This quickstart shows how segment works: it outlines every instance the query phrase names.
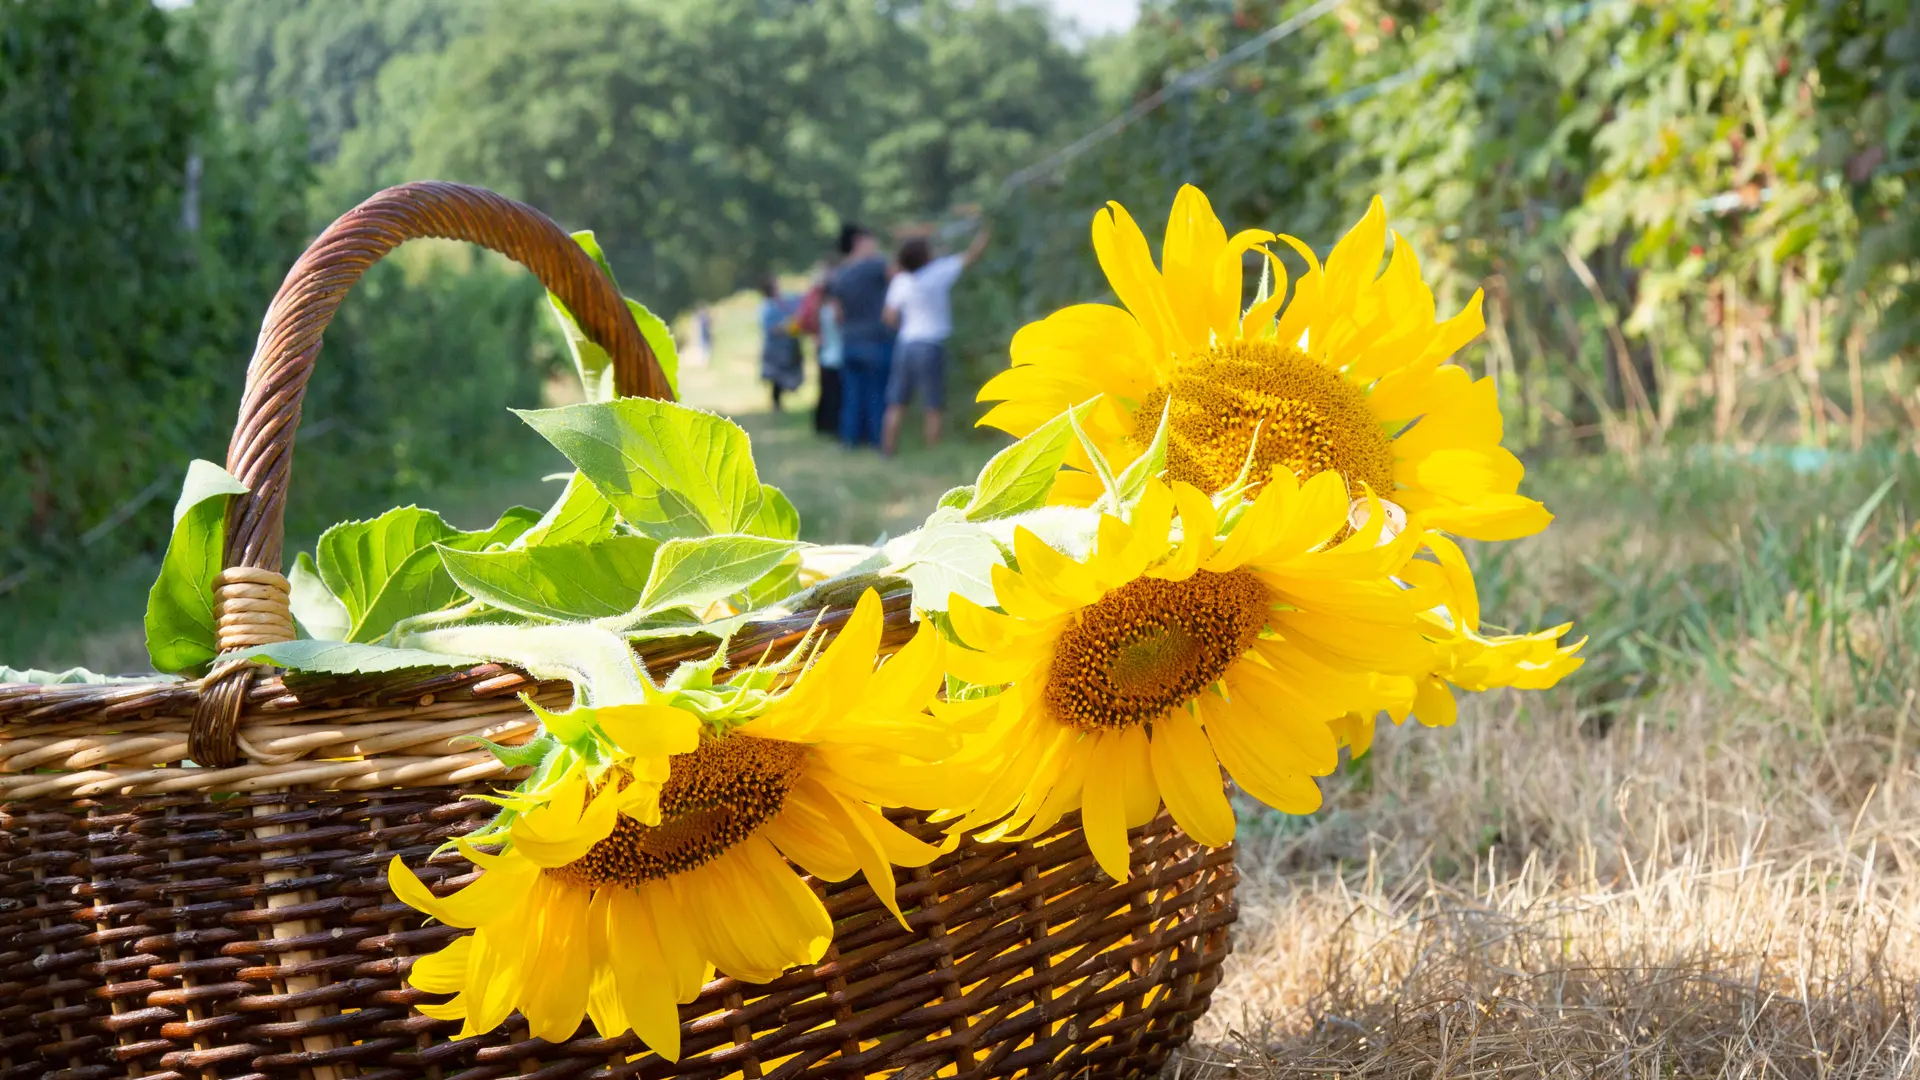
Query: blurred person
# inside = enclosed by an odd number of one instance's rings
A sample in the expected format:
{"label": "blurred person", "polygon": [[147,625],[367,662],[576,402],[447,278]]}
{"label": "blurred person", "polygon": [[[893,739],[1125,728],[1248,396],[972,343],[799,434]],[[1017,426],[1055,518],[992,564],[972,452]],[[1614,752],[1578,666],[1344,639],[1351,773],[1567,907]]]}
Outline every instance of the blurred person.
{"label": "blurred person", "polygon": [[696,336],[698,344],[698,358],[696,366],[705,367],[711,363],[712,355],[712,317],[710,308],[703,304],[696,311],[694,319]]}
{"label": "blurred person", "polygon": [[760,376],[770,384],[772,405],[774,412],[781,412],[783,395],[801,386],[804,373],[801,344],[797,334],[796,318],[800,303],[800,297],[782,293],[777,276],[768,273],[762,284],[763,299],[760,309],[760,321],[763,334],[763,343]]}
{"label": "blurred person", "polygon": [[857,224],[848,223],[842,226],[838,247],[844,259],[828,280],[826,296],[836,305],[841,346],[841,439],[848,446],[879,445],[893,334],[883,316],[891,271],[872,234]]}
{"label": "blurred person", "polygon": [[942,435],[946,372],[946,343],[952,332],[950,292],[963,270],[977,260],[990,240],[990,229],[983,224],[964,253],[933,258],[927,238],[913,237],[903,244],[897,256],[901,272],[890,281],[882,319],[898,329],[898,352],[887,384],[881,453],[890,457],[897,449],[900,430],[909,403],[918,395],[924,406],[924,433],[927,446],[937,445]]}
{"label": "blurred person", "polygon": [[837,305],[828,302],[821,304],[817,314],[817,337],[818,397],[815,410],[814,426],[817,433],[839,437],[843,404],[842,373],[844,350]]}
{"label": "blurred person", "polygon": [[826,298],[826,287],[836,263],[822,259],[816,266],[810,286],[801,301],[796,323],[801,336],[814,338],[818,388],[813,424],[817,433],[838,437],[841,405],[840,371],[842,359],[838,314],[833,303]]}

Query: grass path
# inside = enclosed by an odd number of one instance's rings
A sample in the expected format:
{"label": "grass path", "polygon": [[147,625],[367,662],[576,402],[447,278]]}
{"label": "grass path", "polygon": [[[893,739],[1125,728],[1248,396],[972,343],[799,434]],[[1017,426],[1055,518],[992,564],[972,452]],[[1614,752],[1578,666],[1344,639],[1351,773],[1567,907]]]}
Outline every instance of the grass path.
{"label": "grass path", "polygon": [[786,400],[784,412],[772,413],[766,386],[758,379],[757,295],[743,293],[713,308],[714,355],[702,361],[687,319],[675,331],[682,344],[681,394],[687,403],[729,415],[750,433],[761,479],[784,489],[801,513],[803,538],[820,543],[872,542],[879,534],[897,535],[921,522],[944,490],[973,480],[983,462],[1007,441],[997,434],[970,428],[973,407],[955,401],[953,411],[960,420],[939,447],[927,448],[920,437],[917,418],[909,424],[898,456],[885,460],[870,449],[850,450],[812,430],[816,370],[809,361],[806,386]]}

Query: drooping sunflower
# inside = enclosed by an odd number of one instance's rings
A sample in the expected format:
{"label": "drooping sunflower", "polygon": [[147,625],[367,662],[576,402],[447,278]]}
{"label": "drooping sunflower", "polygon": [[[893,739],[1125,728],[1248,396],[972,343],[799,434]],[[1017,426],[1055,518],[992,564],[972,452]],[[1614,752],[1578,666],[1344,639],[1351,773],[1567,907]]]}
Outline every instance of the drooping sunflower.
{"label": "drooping sunflower", "polygon": [[1216,505],[1195,486],[1150,481],[1128,520],[1103,515],[1091,553],[1082,561],[1058,552],[1025,528],[1013,532],[1018,571],[997,565],[992,572],[999,612],[954,595],[950,615],[962,647],[949,650],[948,671],[971,683],[1002,686],[985,729],[971,739],[961,758],[992,777],[970,813],[941,814],[958,832],[977,828],[984,840],[1036,834],[1078,807],[1091,851],[1116,880],[1128,875],[1128,830],[1151,819],[1163,799],[1174,819],[1198,842],[1214,847],[1232,840],[1236,824],[1219,775],[1222,765],[1245,792],[1285,812],[1310,813],[1322,798],[1313,777],[1334,770],[1338,747],[1329,722],[1373,704],[1375,675],[1411,678],[1430,672],[1438,661],[1418,618],[1435,598],[1393,579],[1417,549],[1417,533],[1382,542],[1383,521],[1347,534],[1350,502],[1343,478],[1326,472],[1299,484],[1288,469],[1276,469],[1221,542]]}
{"label": "drooping sunflower", "polygon": [[[1559,640],[1572,628],[1570,623],[1531,633],[1484,635],[1481,631],[1479,598],[1472,573],[1462,550],[1446,537],[1429,532],[1421,542],[1436,558],[1410,563],[1402,572],[1403,578],[1428,583],[1443,599],[1442,605],[1421,613],[1424,634],[1438,651],[1434,670],[1418,677],[1376,676],[1373,681],[1380,707],[1396,725],[1413,716],[1428,727],[1452,726],[1458,714],[1453,688],[1474,693],[1500,688],[1545,690],[1585,663],[1579,653],[1586,639],[1562,645]],[[1367,753],[1373,741],[1377,712],[1356,712],[1332,722],[1336,738],[1356,757]]]}
{"label": "drooping sunflower", "polygon": [[[999,402],[980,422],[1022,437],[1067,408],[1101,396],[1083,424],[1103,453],[1115,463],[1133,459],[1153,441],[1164,411],[1168,421],[1167,476],[1215,494],[1233,482],[1251,456],[1255,478],[1282,464],[1303,480],[1329,470],[1342,474],[1356,496],[1365,485],[1433,528],[1488,541],[1538,533],[1552,518],[1540,503],[1517,494],[1523,466],[1502,444],[1502,422],[1492,383],[1444,361],[1484,329],[1480,292],[1456,315],[1441,322],[1411,246],[1395,233],[1391,259],[1379,269],[1388,232],[1379,198],[1321,265],[1313,250],[1297,239],[1256,229],[1228,235],[1202,192],[1187,185],[1176,196],[1157,269],[1140,228],[1117,202],[1095,215],[1091,236],[1100,265],[1124,308],[1095,304],[1073,305],[1018,331],[1011,344],[1012,367],[985,384],[978,399]],[[1254,249],[1265,253],[1272,276],[1269,296],[1242,310],[1242,257]],[[1091,473],[1070,470],[1055,489],[1055,500],[1088,505],[1100,491]],[[1289,295],[1286,270],[1266,245],[1277,240],[1294,248],[1309,266]],[[1074,447],[1068,462],[1086,469],[1085,455]]]}
{"label": "drooping sunflower", "polygon": [[[658,1054],[676,1060],[681,1046],[677,1005],[694,999],[715,968],[738,979],[761,983],[821,958],[834,931],[825,907],[788,861],[825,880],[844,880],[858,870],[897,917],[892,866],[923,866],[939,854],[886,819],[880,805],[946,805],[966,794],[936,762],[957,748],[955,727],[922,712],[942,683],[944,645],[928,623],[904,649],[875,670],[882,620],[879,599],[869,590],[842,632],[762,715],[719,732],[704,724],[696,750],[669,756],[657,779],[649,779],[648,759],[629,759],[595,779],[576,769],[511,823],[506,850],[492,855],[462,841],[460,850],[484,872],[452,896],[436,896],[398,857],[389,865],[389,881],[400,900],[437,919],[475,932],[416,962],[408,982],[419,990],[455,995],[445,1004],[420,1006],[430,1017],[464,1020],[460,1037],[491,1031],[518,1008],[536,1037],[564,1041],[589,1017],[603,1037],[633,1029]],[[650,711],[682,711],[665,704],[601,711],[596,720],[620,747],[650,744],[660,726],[681,721]]]}

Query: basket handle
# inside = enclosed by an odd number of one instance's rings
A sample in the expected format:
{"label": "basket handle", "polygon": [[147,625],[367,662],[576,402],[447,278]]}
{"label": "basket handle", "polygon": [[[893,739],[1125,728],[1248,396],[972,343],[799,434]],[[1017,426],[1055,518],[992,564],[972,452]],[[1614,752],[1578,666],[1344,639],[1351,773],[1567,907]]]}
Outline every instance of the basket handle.
{"label": "basket handle", "polygon": [[[281,574],[286,493],[303,394],[321,347],[322,334],[348,291],[373,263],[407,240],[430,237],[469,241],[510,257],[527,268],[573,313],[583,332],[611,356],[616,391],[622,395],[671,399],[672,389],[616,287],[585,250],[540,211],[485,189],[450,182],[427,181],[402,184],[379,192],[332,223],[297,259],[267,310],[251,362],[227,459],[227,469],[249,489],[230,503],[223,566],[215,587],[221,651],[294,638],[287,582]],[[189,739],[190,754],[201,765],[224,766],[236,760],[235,726],[256,665],[228,663],[204,678]]]}
{"label": "basket handle", "polygon": [[483,188],[429,180],[388,187],[340,217],[313,241],[294,265],[268,308],[249,369],[238,419],[228,450],[227,467],[250,491],[235,498],[230,509],[224,565],[280,570],[286,490],[302,396],[320,349],[322,334],[348,291],[372,264],[407,240],[430,237],[470,241],[509,257],[527,267],[575,316],[584,332],[612,356],[615,388],[622,396],[673,397],[665,377],[617,290],[585,250],[541,212]]}

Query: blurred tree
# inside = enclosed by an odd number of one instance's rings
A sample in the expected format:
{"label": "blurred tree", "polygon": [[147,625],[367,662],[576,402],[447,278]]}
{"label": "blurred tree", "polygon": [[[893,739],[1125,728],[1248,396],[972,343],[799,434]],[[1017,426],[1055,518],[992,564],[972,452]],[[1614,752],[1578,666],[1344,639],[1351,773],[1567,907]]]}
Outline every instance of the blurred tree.
{"label": "blurred tree", "polygon": [[866,88],[854,107],[867,107],[872,131],[865,156],[864,212],[894,218],[937,214],[958,203],[986,198],[1004,176],[1037,157],[1055,139],[1095,119],[1094,88],[1081,59],[1058,42],[1047,14],[1034,6],[993,2],[965,4],[949,0],[933,0],[905,10],[899,51],[876,64],[890,86]]}
{"label": "blurred tree", "polygon": [[196,0],[192,15],[208,29],[210,45],[223,64],[223,94],[240,117],[250,123],[261,123],[282,108],[292,108],[304,127],[312,161],[322,163],[333,161],[346,134],[372,120],[372,92],[380,71],[398,56],[435,51],[485,18],[485,4],[433,0]]}
{"label": "blurred tree", "polygon": [[798,267],[818,256],[842,215],[882,221],[937,216],[957,201],[981,199],[1009,171],[1092,114],[1093,90],[1077,56],[1058,42],[1045,12],[1030,2],[923,0],[884,4],[869,0],[561,0],[545,4],[404,2],[324,4],[311,0],[211,0],[205,13],[232,73],[232,92],[253,117],[272,118],[275,101],[296,100],[321,164],[316,216],[329,218],[380,185],[430,175],[485,184],[537,204],[569,227],[595,229],[629,290],[664,311],[733,291],[771,267]]}
{"label": "blurred tree", "polygon": [[8,0],[0,3],[0,363],[8,389],[0,408],[0,452],[8,479],[0,487],[0,583],[80,555],[108,563],[127,551],[163,538],[174,485],[190,456],[220,457],[259,314],[299,244],[305,171],[299,144],[265,139],[222,123],[201,39],[145,0]]}

